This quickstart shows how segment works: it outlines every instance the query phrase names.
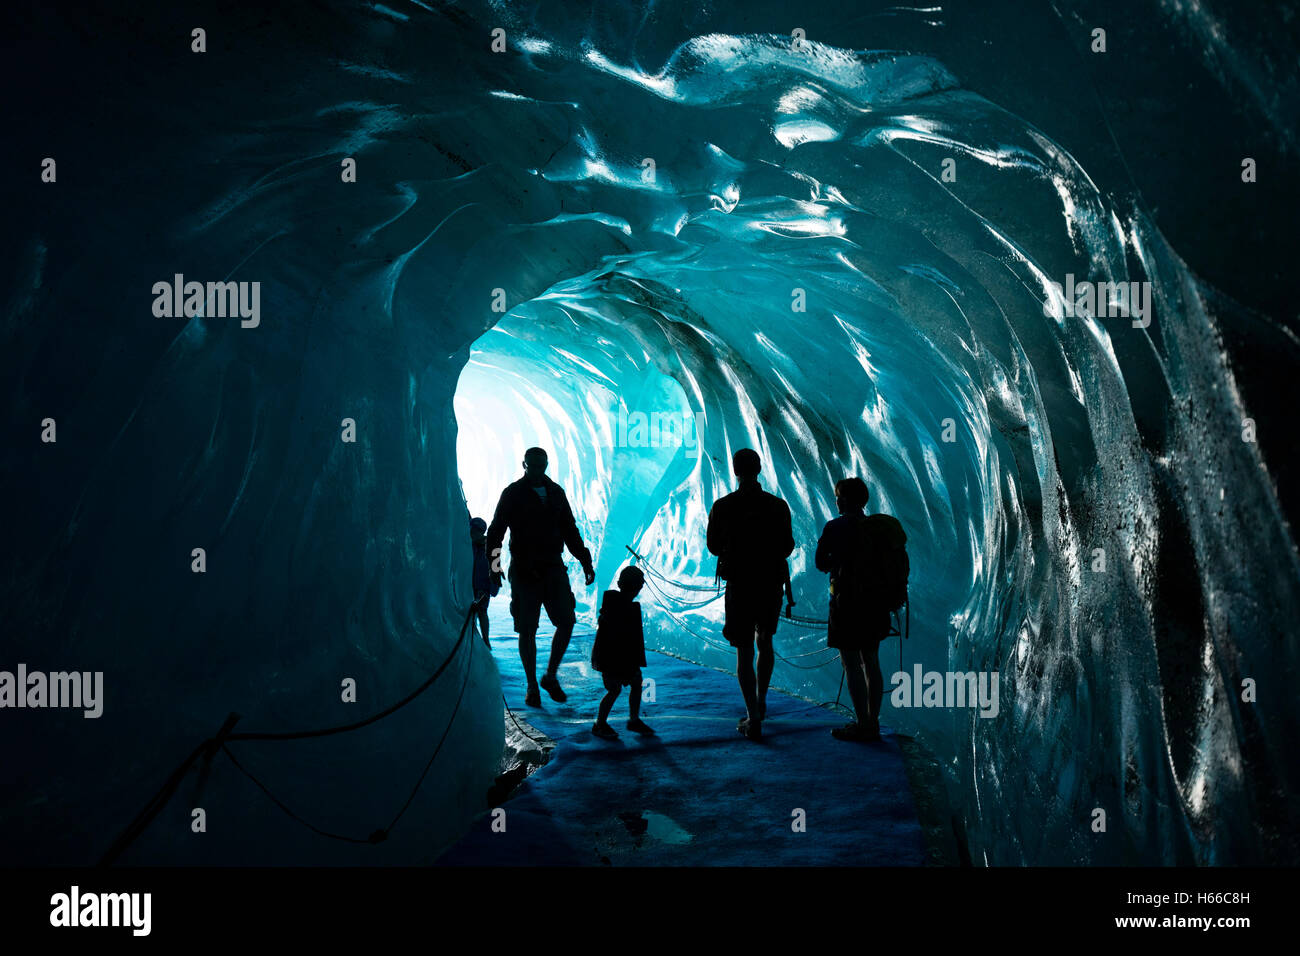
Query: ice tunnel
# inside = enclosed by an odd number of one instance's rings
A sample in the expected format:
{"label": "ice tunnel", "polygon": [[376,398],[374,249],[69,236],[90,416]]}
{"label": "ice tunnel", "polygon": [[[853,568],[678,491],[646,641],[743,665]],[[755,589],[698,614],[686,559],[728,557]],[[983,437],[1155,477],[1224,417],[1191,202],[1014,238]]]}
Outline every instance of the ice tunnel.
{"label": "ice tunnel", "polygon": [[[1104,20],[1114,44],[1175,45],[1218,137],[1255,129],[1249,152],[1295,158],[1283,103],[1223,104],[1272,60],[1238,24],[1244,50],[1224,46],[1209,10],[1071,2],[1031,17],[1016,6],[778,5],[287,4],[272,14],[204,5],[123,22],[104,14],[62,33],[55,61],[78,63],[14,110],[22,151],[9,182],[4,378],[9,396],[5,667],[104,672],[104,715],[11,711],[0,724],[5,752],[20,753],[0,814],[26,823],[3,848],[7,861],[93,862],[195,743],[237,712],[237,731],[285,731],[343,723],[399,700],[449,660],[435,692],[355,734],[283,744],[249,739],[196,790],[212,814],[238,815],[236,835],[199,844],[181,839],[193,800],[164,807],[121,856],[130,863],[429,863],[480,812],[502,748],[501,689],[491,657],[457,640],[470,601],[468,515],[487,517],[529,445],[548,447],[606,588],[635,551],[660,582],[644,601],[648,644],[706,667],[735,666],[721,639],[721,603],[699,600],[716,569],[702,542],[710,504],[733,487],[731,453],[758,449],[766,488],[790,502],[798,546],[790,561],[797,608],[824,618],[826,584],[811,555],[844,474],[866,478],[873,503],[908,528],[912,575],[904,669],[998,673],[998,712],[885,705],[885,722],[928,743],[977,864],[1272,863],[1298,851],[1294,622],[1300,614],[1286,369],[1300,354],[1275,255],[1178,210],[1234,197],[1264,230],[1295,200],[1293,184],[1244,195],[1234,151],[1211,199],[1162,173],[1152,124],[1184,146],[1192,135],[1162,113],[1119,116],[1104,93],[1151,81],[1149,57],[1123,59],[1106,80],[1089,78],[1088,30]],[[781,626],[775,685],[816,703],[836,696],[841,673],[816,629]],[[259,283],[257,320],[202,310],[160,317],[151,288],[184,281]],[[1095,839],[1086,822],[1095,806],[1111,807],[1110,839]],[[592,624],[596,591],[577,588],[579,621]],[[44,156],[58,160],[55,183],[28,174]],[[285,823],[284,807],[346,841]],[[193,27],[206,29],[207,52],[191,51]],[[248,796],[260,781],[284,806]],[[1103,290],[1081,306],[1075,283]]]}

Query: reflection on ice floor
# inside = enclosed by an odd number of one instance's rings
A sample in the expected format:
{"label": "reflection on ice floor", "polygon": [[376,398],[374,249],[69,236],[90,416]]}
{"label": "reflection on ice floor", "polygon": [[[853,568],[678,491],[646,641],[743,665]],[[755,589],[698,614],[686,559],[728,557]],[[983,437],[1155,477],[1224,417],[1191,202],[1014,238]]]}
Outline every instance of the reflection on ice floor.
{"label": "reflection on ice floor", "polygon": [[[864,746],[834,741],[828,730],[844,721],[830,711],[772,690],[762,743],[739,737],[734,726],[744,707],[734,676],[650,651],[644,676],[654,680],[655,702],[643,704],[642,716],[658,733],[645,739],[626,730],[627,692],[616,705],[609,721],[621,734],[617,741],[600,740],[589,733],[603,685],[589,665],[591,634],[575,635],[559,675],[569,701],[559,705],[543,694],[543,708],[523,707],[524,681],[512,634],[505,632],[492,642],[507,700],[520,716],[558,742],[548,764],[535,773],[504,803],[506,832],[494,832],[491,812],[479,817],[466,837],[440,858],[440,863],[458,865],[917,865],[924,861],[922,836],[897,739],[887,728],[883,744]],[[792,826],[800,809],[807,829],[797,833]]]}

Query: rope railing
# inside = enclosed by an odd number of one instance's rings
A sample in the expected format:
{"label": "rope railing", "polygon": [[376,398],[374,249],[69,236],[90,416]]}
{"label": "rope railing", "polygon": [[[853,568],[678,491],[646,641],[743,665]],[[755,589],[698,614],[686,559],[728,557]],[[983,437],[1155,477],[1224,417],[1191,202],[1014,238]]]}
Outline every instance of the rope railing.
{"label": "rope railing", "polygon": [[647,574],[655,577],[665,583],[683,590],[705,592],[720,596],[723,590],[716,582],[712,585],[698,585],[686,584],[667,577],[656,569],[646,564],[642,566],[646,559],[629,545],[625,545],[625,549],[633,555],[634,561],[641,570]]}
{"label": "rope railing", "polygon": [[[335,833],[317,826],[297,814],[237,759],[228,745],[233,742],[302,740],[330,736],[355,731],[384,719],[418,698],[437,682],[456,657],[468,633],[479,603],[483,600],[482,595],[469,605],[455,645],[434,673],[405,697],[367,718],[333,727],[283,732],[233,732],[241,715],[231,712],[216,734],[200,742],[177,766],[101,858],[99,865],[110,866],[134,843],[170,801],[190,770],[199,765],[198,791],[204,787],[216,753],[222,753],[286,815],[323,837],[356,844],[377,844],[384,841],[409,808],[442,749],[459,712],[468,684],[472,664],[473,640],[461,688],[447,725],[405,802],[386,827],[374,830],[364,838]],[[659,609],[681,629],[703,643],[728,652],[734,648],[696,632],[668,607],[670,603],[682,610],[699,610],[721,597],[725,590],[717,585],[710,587],[679,583],[649,566],[643,557],[629,545],[625,546],[646,575],[645,583],[659,600]],[[827,647],[787,657],[774,649],[777,658],[797,669],[816,670],[839,661],[837,650]],[[664,593],[660,585],[669,585],[683,590],[712,593],[710,599],[689,605]],[[828,622],[790,614],[788,606],[784,619],[799,627],[825,629]],[[811,665],[795,664],[795,660],[829,652],[833,656]],[[515,719],[516,726],[531,739],[538,740],[522,728]],[[831,705],[839,707],[839,694]],[[514,717],[506,701],[507,712]]]}
{"label": "rope railing", "polygon": [[[699,633],[687,625],[661,602],[667,597],[647,578],[645,583],[660,600],[660,610],[681,629],[703,643],[728,652],[735,649],[730,645],[715,641]],[[832,648],[820,648],[804,654],[794,655],[795,659],[829,652],[832,656],[823,661],[808,665],[796,663],[794,659],[782,655],[774,646],[773,650],[776,657],[791,667],[804,670],[816,670],[839,661],[838,651]]]}
{"label": "rope railing", "polygon": [[456,643],[446,658],[429,678],[401,700],[362,720],[326,728],[286,732],[258,732],[234,733],[232,729],[241,716],[230,712],[217,734],[202,741],[173,771],[99,861],[100,866],[111,865],[143,833],[171,799],[190,770],[201,760],[199,784],[201,789],[206,780],[214,756],[220,751],[270,799],[290,817],[320,835],[346,842],[376,844],[383,841],[406,812],[442,748],[458,713],[467,687],[472,664],[473,641],[470,641],[470,654],[460,692],[447,726],[406,801],[387,827],[375,830],[366,838],[352,837],[331,832],[315,826],[294,812],[236,759],[228,744],[237,741],[279,741],[317,738],[350,732],[372,724],[394,713],[420,696],[435,684],[456,657],[470,628],[480,597],[469,606]]}
{"label": "rope railing", "polygon": [[[658,599],[660,610],[682,630],[706,644],[728,651],[733,647],[710,639],[688,626],[666,605],[670,603],[679,611],[700,610],[726,593],[722,586],[704,587],[676,582],[649,565],[644,557],[630,545],[624,546],[633,557],[634,563],[645,574],[645,584]],[[825,647],[787,657],[773,647],[776,657],[790,666],[807,670],[816,670],[839,661],[839,655],[835,648]],[[697,604],[688,604],[666,594],[656,582],[667,584],[686,590],[715,592],[711,598]],[[784,620],[795,626],[824,631],[828,628],[828,621],[793,615],[790,609],[794,603],[790,599],[783,616]],[[910,604],[905,602],[906,625],[898,619],[898,612],[893,612],[890,636],[903,635],[910,629]],[[811,665],[796,664],[795,660],[828,652],[832,655],[825,660]],[[902,643],[900,639],[900,671],[902,666]]]}

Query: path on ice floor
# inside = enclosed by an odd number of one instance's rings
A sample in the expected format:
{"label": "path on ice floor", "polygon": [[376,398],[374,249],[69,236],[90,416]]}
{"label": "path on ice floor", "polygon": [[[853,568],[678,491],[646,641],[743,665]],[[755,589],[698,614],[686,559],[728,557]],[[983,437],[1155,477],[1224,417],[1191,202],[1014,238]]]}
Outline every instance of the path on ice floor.
{"label": "path on ice floor", "polygon": [[[735,676],[649,651],[644,676],[656,680],[656,702],[643,704],[642,716],[658,733],[645,739],[627,731],[627,689],[609,719],[621,736],[616,742],[596,738],[589,732],[604,687],[589,664],[592,634],[575,635],[558,674],[569,700],[557,704],[543,691],[541,709],[524,706],[525,685],[513,633],[492,638],[506,699],[518,714],[558,743],[547,764],[532,774],[503,806],[506,812],[506,832],[492,833],[492,815],[481,815],[464,838],[439,858],[440,865],[918,865],[924,861],[923,839],[897,739],[886,727],[884,742],[868,745],[839,742],[828,731],[845,721],[834,712],[771,690],[762,742],[746,741],[735,729],[744,708]],[[794,809],[806,811],[806,832],[793,832]],[[542,639],[538,658],[544,662],[550,642]]]}

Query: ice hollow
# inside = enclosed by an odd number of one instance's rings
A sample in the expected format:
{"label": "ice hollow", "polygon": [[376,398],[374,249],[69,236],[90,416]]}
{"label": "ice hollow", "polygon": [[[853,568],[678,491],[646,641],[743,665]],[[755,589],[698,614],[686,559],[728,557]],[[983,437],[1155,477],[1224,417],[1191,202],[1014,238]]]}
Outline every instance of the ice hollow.
{"label": "ice hollow", "polygon": [[[196,64],[188,85],[121,111],[109,140],[147,143],[154,176],[102,188],[102,171],[63,172],[59,206],[27,205],[16,242],[4,366],[22,429],[48,415],[59,423],[54,446],[8,445],[4,469],[15,486],[6,598],[9,664],[104,673],[103,719],[1,725],[27,769],[3,812],[36,821],[4,855],[81,863],[133,815],[179,758],[236,710],[244,730],[310,727],[362,716],[406,694],[448,655],[470,600],[468,512],[486,517],[529,445],[546,446],[597,562],[598,588],[579,592],[579,628],[633,547],[662,575],[696,587],[714,581],[702,534],[710,503],[731,487],[730,456],[740,446],[760,451],[764,485],[790,502],[798,547],[791,561],[798,611],[824,617],[826,584],[811,558],[839,476],[864,475],[876,508],[899,516],[911,539],[911,628],[904,669],[998,674],[998,710],[885,706],[884,723],[924,737],[939,754],[976,863],[1228,862],[1275,859],[1297,786],[1290,685],[1246,705],[1240,681],[1296,674],[1297,558],[1261,446],[1241,439],[1246,408],[1222,343],[1223,311],[1138,205],[1114,199],[1051,135],[977,94],[935,57],[832,46],[832,14],[808,11],[809,40],[702,28],[685,35],[666,12],[647,22],[618,5],[585,18],[467,2],[452,14],[348,4],[306,7],[296,28],[272,27],[273,57],[235,49],[222,66]],[[242,821],[237,833],[193,849],[156,826],[133,848],[132,862],[410,862],[431,859],[481,806],[501,745],[500,685],[482,650],[457,661],[433,698],[352,738],[240,750],[249,767],[326,828],[362,832],[397,808],[464,692],[451,732],[407,819],[381,847],[324,844],[254,796],[229,766],[211,775],[205,800]],[[723,668],[720,608],[681,591],[645,601],[648,643],[684,658]],[[200,282],[260,282],[260,318],[151,316],[149,289],[179,273]],[[818,666],[821,634],[782,625],[775,683],[816,702],[836,697],[839,668]],[[1065,300],[1069,283],[1150,283],[1150,321]],[[115,91],[143,82],[149,66],[101,49]],[[190,98],[219,95],[231,107],[200,120]],[[1093,808],[1108,807],[1111,840],[1089,839]],[[338,701],[342,678],[362,689],[356,711]],[[510,49],[491,54],[487,29],[500,25]],[[356,158],[356,183],[340,181],[343,158]],[[202,547],[208,570],[192,574],[190,552]],[[146,40],[163,43],[165,15]]]}

